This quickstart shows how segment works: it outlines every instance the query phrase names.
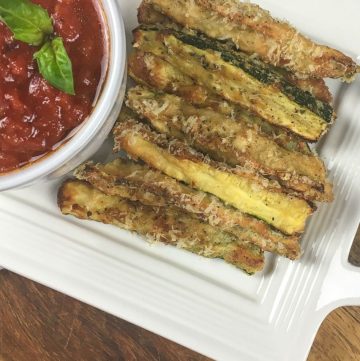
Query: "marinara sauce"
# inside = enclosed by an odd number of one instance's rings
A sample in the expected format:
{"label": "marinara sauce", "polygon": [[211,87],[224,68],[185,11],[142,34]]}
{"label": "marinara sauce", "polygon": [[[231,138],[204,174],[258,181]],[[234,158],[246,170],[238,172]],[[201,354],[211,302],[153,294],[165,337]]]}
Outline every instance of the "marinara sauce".
{"label": "marinara sauce", "polygon": [[0,21],[0,174],[17,168],[26,163],[32,158],[51,150],[55,144],[64,139],[69,132],[85,120],[92,110],[94,101],[104,76],[107,53],[107,47],[105,39],[105,28],[96,0],[31,0],[46,9],[53,20],[55,35],[62,36],[65,47],[72,62],[76,95],[72,96],[52,87],[40,74],[36,63],[33,59],[33,54],[40,49],[13,39],[11,31]]}

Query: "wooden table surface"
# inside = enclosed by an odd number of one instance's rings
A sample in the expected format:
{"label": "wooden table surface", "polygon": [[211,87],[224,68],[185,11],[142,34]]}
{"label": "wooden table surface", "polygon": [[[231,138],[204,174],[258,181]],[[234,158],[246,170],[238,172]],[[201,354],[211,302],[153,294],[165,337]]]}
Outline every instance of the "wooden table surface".
{"label": "wooden table surface", "polygon": [[[148,361],[203,361],[209,359],[161,337],[101,311],[7,271],[1,271],[0,276],[0,361],[131,361],[135,360]],[[324,322],[319,331],[307,361],[360,361],[360,307],[346,307],[334,311]],[[360,266],[360,228],[350,256],[351,263]]]}

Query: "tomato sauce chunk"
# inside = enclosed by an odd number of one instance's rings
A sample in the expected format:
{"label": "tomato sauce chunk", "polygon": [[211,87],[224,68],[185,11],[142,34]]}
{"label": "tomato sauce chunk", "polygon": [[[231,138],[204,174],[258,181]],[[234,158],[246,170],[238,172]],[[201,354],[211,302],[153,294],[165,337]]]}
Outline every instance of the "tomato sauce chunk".
{"label": "tomato sauce chunk", "polygon": [[47,10],[53,21],[54,29],[54,36],[61,36],[72,63],[76,95],[69,95],[51,86],[41,75],[33,55],[39,48],[13,39],[12,32],[0,21],[0,173],[9,172],[29,162],[32,158],[43,154],[53,149],[54,145],[65,138],[69,132],[84,121],[91,112],[103,79],[107,60],[105,37],[105,29],[96,0],[32,0],[33,3],[38,4]]}

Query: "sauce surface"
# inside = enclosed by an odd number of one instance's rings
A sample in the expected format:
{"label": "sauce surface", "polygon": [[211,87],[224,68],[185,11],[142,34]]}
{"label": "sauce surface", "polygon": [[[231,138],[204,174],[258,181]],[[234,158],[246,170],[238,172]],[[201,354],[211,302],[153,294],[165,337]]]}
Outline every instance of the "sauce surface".
{"label": "sauce surface", "polygon": [[54,145],[66,137],[69,132],[84,121],[91,112],[96,95],[102,79],[106,57],[105,28],[95,0],[48,0],[31,0],[46,9],[53,20],[55,34],[62,37],[67,51],[72,62],[76,95],[72,96],[52,87],[40,74],[36,63],[33,59],[33,55],[39,48],[13,39],[11,31],[0,21],[0,174],[17,168],[26,163],[35,156],[43,154],[52,149]]}

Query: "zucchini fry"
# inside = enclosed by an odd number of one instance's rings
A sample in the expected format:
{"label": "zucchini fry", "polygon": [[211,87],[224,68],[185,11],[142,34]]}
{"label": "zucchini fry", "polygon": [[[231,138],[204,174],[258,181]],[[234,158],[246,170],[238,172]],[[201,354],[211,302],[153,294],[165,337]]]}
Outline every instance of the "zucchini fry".
{"label": "zucchini fry", "polygon": [[152,240],[172,245],[209,258],[221,258],[250,274],[263,270],[264,260],[262,251],[256,246],[249,244],[244,244],[235,237],[198,220],[190,214],[182,212],[174,207],[163,209],[159,207],[151,207],[143,205],[138,202],[132,202],[120,197],[106,195],[85,182],[75,181],[66,181],[59,190],[58,197],[58,204],[63,214],[72,215],[81,219],[89,219],[117,226],[140,234]]}
{"label": "zucchini fry", "polygon": [[246,166],[266,176],[275,176],[281,184],[288,188],[302,193],[306,199],[324,201],[332,199],[332,193],[327,194],[323,192],[326,182],[326,173],[324,165],[318,157],[305,155],[284,149],[267,137],[263,136],[240,120],[230,118],[209,109],[198,109],[176,96],[162,93],[156,93],[147,88],[138,86],[129,90],[127,98],[127,105],[140,117],[147,120],[158,131],[171,137],[185,141],[197,150],[208,155],[213,159],[234,166]]}
{"label": "zucchini fry", "polygon": [[[308,78],[304,77],[298,78],[293,72],[289,72],[284,69],[277,68],[277,70],[281,72],[287,80],[301,89],[309,92],[314,95],[317,99],[330,104],[332,103],[332,95],[329,89],[326,85],[324,80],[320,78]],[[154,9],[152,5],[147,3],[143,1],[138,9],[138,20],[140,24],[149,25],[161,25],[178,30],[182,29],[177,25],[169,18]]]}
{"label": "zucchini fry", "polygon": [[275,66],[284,67],[293,72],[297,73],[300,77],[331,78],[343,78],[347,80],[352,79],[359,69],[355,62],[349,57],[342,53],[329,47],[317,44],[301,34],[288,23],[272,18],[269,12],[254,4],[232,0],[145,0],[145,3],[149,4],[157,10],[182,26],[200,31],[210,37],[221,40],[225,39],[234,46],[250,54],[257,54],[262,60]]}
{"label": "zucchini fry", "polygon": [[279,186],[265,178],[259,176],[255,177],[245,169],[237,168],[230,168],[220,163],[212,161],[181,142],[176,140],[169,141],[164,135],[153,132],[149,127],[132,119],[120,120],[114,129],[115,143],[114,151],[124,150],[134,159],[141,159],[151,166],[178,180],[186,183],[199,190],[213,194],[226,203],[246,213],[261,219],[286,234],[290,235],[304,232],[305,222],[314,209],[310,204],[303,199],[291,196],[283,192]]}
{"label": "zucchini fry", "polygon": [[[99,190],[108,195],[120,196],[133,201],[138,201],[145,205],[158,206],[174,206],[197,215],[201,219],[216,227],[234,235],[245,242],[253,243],[265,251],[273,252],[291,259],[298,259],[301,253],[298,236],[286,236],[274,230],[267,224],[255,218],[248,216],[233,208],[227,206],[215,197],[200,191],[195,190],[180,182],[156,170],[152,170],[147,166],[119,158],[105,165],[99,164],[85,163],[76,170],[75,175],[78,179],[86,181]],[[132,190],[124,193],[124,188]],[[150,199],[149,194],[153,196]]]}
{"label": "zucchini fry", "polygon": [[227,100],[238,104],[263,118],[270,123],[287,129],[305,139],[316,142],[328,128],[328,123],[333,121],[334,113],[330,105],[314,98],[309,92],[305,92],[291,84],[278,73],[274,72],[264,64],[241,53],[230,52],[214,41],[203,37],[186,34],[171,30],[154,31],[147,29],[135,29],[134,34],[135,41],[134,47],[146,52],[150,52],[161,57],[195,80],[201,85],[206,87]]}
{"label": "zucchini fry", "polygon": [[212,93],[207,89],[194,83],[192,79],[179,71],[169,63],[150,53],[145,53],[139,50],[135,50],[130,55],[128,60],[129,74],[136,82],[146,86],[164,91],[181,97],[200,108],[210,108],[234,119],[240,119],[246,122],[250,126],[265,135],[269,136],[278,144],[284,148],[291,151],[295,151],[309,155],[313,154],[306,142],[289,133],[282,128],[273,125],[265,121],[235,104],[228,102]]}

